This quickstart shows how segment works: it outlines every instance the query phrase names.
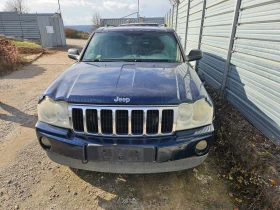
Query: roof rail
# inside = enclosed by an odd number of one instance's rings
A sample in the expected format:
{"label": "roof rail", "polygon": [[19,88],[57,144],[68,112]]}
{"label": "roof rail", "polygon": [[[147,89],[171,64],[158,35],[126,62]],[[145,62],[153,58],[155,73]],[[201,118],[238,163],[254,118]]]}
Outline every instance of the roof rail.
{"label": "roof rail", "polygon": [[107,24],[103,27],[117,27],[115,25],[111,25]]}

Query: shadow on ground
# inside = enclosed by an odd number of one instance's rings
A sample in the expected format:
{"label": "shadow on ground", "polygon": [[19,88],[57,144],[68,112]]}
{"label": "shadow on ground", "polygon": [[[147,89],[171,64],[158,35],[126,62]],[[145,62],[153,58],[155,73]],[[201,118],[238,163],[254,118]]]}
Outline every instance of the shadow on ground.
{"label": "shadow on ground", "polygon": [[5,76],[1,78],[0,76],[0,82],[1,84],[1,80],[8,79],[28,79],[33,78],[42,74],[47,70],[35,64],[30,64],[32,65],[25,66],[19,71],[18,71],[11,75],[8,76],[10,77],[5,77]]}
{"label": "shadow on ground", "polygon": [[[139,175],[127,174],[121,174],[100,173],[75,169],[71,169],[75,174],[94,188],[98,188],[114,196],[111,197],[97,196],[98,204],[101,208],[110,209],[183,209],[226,209],[234,207],[228,198],[228,194],[225,188],[223,181],[217,178],[217,174],[215,164],[209,159],[201,165],[195,168],[176,172],[152,174],[143,174]],[[223,196],[219,194],[223,192]]]}
{"label": "shadow on ground", "polygon": [[0,101],[0,108],[4,110],[9,113],[11,114],[9,115],[0,113],[0,120],[13,122],[21,125],[24,127],[34,128],[37,117],[38,116],[27,114],[16,108],[4,103]]}

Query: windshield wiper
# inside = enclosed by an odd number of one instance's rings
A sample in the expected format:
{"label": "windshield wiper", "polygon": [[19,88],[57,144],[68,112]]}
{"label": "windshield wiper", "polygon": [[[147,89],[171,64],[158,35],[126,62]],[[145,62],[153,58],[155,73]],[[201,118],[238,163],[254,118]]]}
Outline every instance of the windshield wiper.
{"label": "windshield wiper", "polygon": [[95,59],[93,60],[85,60],[85,62],[175,62],[177,61],[165,59]]}
{"label": "windshield wiper", "polygon": [[137,59],[126,59],[123,61],[128,62],[174,62],[176,61],[165,59],[139,59],[135,58]]}
{"label": "windshield wiper", "polygon": [[125,60],[117,59],[95,59],[91,60],[83,60],[83,62],[122,62]]}
{"label": "windshield wiper", "polygon": [[147,59],[144,61],[149,62],[176,62],[176,61],[165,59]]}
{"label": "windshield wiper", "polygon": [[88,61],[89,62],[113,62],[120,61],[120,60],[106,59],[96,59]]}

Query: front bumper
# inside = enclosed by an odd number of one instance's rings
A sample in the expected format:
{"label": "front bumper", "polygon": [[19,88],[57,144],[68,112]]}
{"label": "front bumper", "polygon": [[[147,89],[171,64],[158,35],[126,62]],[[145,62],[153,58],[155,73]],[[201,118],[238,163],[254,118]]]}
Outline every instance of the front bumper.
{"label": "front bumper", "polygon": [[[112,138],[104,137],[83,135],[74,133],[70,130],[56,127],[40,122],[36,123],[36,131],[39,142],[46,151],[49,158],[57,163],[71,167],[87,170],[103,172],[120,173],[156,173],[161,172],[176,171],[194,167],[200,164],[204,161],[213,142],[214,136],[214,129],[213,125],[206,126],[201,128],[177,132],[173,136],[143,137],[132,138],[128,137],[125,138],[111,137]],[[122,160],[118,159],[118,155],[111,155],[108,159],[108,153],[105,157],[102,153],[99,148],[116,148],[117,151],[127,151],[122,148],[132,148],[139,151],[143,154],[141,158],[130,157],[129,152],[124,152],[127,159]],[[204,151],[197,153],[195,149],[196,144],[202,140],[206,140],[209,146]],[[51,148],[46,148],[41,142],[42,137],[47,137],[51,144]]]}

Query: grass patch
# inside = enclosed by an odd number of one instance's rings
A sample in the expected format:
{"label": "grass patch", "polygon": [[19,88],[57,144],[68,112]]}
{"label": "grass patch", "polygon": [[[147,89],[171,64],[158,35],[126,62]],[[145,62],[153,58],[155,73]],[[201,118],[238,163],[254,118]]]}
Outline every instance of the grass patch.
{"label": "grass patch", "polygon": [[30,42],[23,41],[25,42],[12,40],[10,41],[17,46],[19,48],[34,48],[38,49],[36,48],[41,48],[41,46],[37,44]]}

